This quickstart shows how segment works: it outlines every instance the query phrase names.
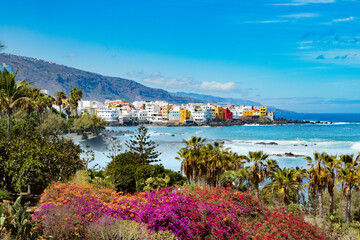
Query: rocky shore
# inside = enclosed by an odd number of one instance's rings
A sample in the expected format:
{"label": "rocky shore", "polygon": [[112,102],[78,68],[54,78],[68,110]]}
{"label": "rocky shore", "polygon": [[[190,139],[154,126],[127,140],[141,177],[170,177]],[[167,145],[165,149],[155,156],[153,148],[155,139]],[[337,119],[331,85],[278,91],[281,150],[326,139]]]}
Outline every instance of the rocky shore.
{"label": "rocky shore", "polygon": [[281,118],[275,119],[276,120],[271,120],[267,118],[251,117],[245,117],[238,120],[232,120],[216,119],[210,122],[197,122],[189,121],[181,123],[182,122],[128,122],[123,124],[117,123],[110,123],[106,126],[135,126],[143,124],[145,125],[154,126],[180,127],[197,126],[209,126],[213,127],[224,126],[231,126],[254,125],[278,125],[301,124],[334,124],[330,122],[311,121],[299,120],[289,120]]}

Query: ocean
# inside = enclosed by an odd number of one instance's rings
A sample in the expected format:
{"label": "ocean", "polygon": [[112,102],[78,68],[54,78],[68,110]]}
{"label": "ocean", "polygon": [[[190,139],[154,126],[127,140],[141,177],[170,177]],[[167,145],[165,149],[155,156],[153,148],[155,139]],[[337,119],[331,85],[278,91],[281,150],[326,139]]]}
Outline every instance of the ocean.
{"label": "ocean", "polygon": [[[165,167],[176,171],[180,170],[180,162],[175,159],[180,148],[186,146],[182,143],[182,139],[189,140],[191,136],[196,136],[206,138],[209,142],[214,141],[223,141],[226,148],[230,147],[232,151],[241,154],[246,154],[250,151],[256,151],[261,150],[270,155],[270,158],[278,160],[280,167],[293,167],[297,166],[307,168],[307,162],[303,156],[311,156],[315,151],[320,152],[326,152],[330,154],[358,154],[360,151],[360,114],[307,114],[289,113],[287,114],[277,114],[276,117],[280,118],[315,121],[327,121],[335,123],[332,124],[290,125],[269,125],[265,126],[257,125],[252,125],[221,127],[168,127],[148,126],[150,135],[152,140],[156,141],[160,145],[157,149],[161,154],[159,158]],[[93,149],[95,152],[95,162],[104,168],[109,160],[105,155],[107,150]],[[121,131],[135,131],[138,127],[107,127],[108,130]],[[122,136],[115,136],[123,143],[130,138],[129,134]],[[303,155],[300,157],[285,157],[284,153],[291,153],[297,155]],[[85,142],[81,145],[85,146]]]}

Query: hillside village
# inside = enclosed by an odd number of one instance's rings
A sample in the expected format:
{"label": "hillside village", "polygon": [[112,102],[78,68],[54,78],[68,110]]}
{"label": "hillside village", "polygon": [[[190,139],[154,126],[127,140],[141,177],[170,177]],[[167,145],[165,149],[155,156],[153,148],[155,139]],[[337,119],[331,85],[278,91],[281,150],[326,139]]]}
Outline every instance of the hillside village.
{"label": "hillside village", "polygon": [[207,123],[214,121],[225,120],[229,121],[241,119],[242,117],[263,118],[274,120],[274,116],[273,112],[268,112],[266,107],[248,106],[221,106],[210,103],[192,103],[177,105],[169,103],[165,101],[136,101],[131,103],[129,102],[118,100],[107,100],[103,103],[97,101],[87,100],[83,100],[79,103],[78,112],[87,112],[90,114],[94,114],[102,118],[109,123],[114,123],[125,124],[130,122],[149,123],[167,123],[165,122],[176,123],[203,122]]}
{"label": "hillside village", "polygon": [[[248,117],[251,118],[264,118],[272,121],[274,120],[274,116],[273,112],[267,110],[267,108],[263,106],[246,106],[242,105],[238,106],[229,104],[225,105],[221,105],[210,103],[190,103],[178,105],[179,104],[170,104],[165,101],[137,101],[131,102],[119,100],[106,100],[103,102],[92,100],[80,100],[76,113],[88,112],[87,113],[103,118],[108,123],[116,124],[139,123],[184,123],[184,124],[193,122],[204,123],[209,123],[213,121],[230,121],[237,120]],[[0,68],[2,71],[5,67],[10,73],[14,69],[4,63]],[[65,111],[58,106],[53,106],[56,110],[64,112]],[[48,92],[44,89],[40,91],[47,96]],[[68,99],[63,99],[64,105]]]}

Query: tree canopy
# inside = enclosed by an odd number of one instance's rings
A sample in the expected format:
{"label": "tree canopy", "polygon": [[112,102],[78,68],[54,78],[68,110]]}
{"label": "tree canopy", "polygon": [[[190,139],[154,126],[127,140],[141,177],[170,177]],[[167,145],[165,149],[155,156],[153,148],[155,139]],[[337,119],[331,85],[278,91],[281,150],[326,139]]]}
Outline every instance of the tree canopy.
{"label": "tree canopy", "polygon": [[135,134],[131,136],[131,139],[127,141],[125,145],[128,147],[129,151],[137,154],[142,162],[145,163],[150,163],[159,161],[157,159],[160,155],[160,153],[155,150],[158,145],[152,140],[150,140],[150,136],[148,133],[148,129],[144,126],[140,126],[137,130]]}

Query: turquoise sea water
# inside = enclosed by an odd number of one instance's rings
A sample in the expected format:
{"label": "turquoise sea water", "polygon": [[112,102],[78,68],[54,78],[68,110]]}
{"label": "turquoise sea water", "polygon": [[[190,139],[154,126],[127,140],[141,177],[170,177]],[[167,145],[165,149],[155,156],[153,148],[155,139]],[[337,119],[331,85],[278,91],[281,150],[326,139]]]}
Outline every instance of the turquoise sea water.
{"label": "turquoise sea water", "polygon": [[[278,161],[281,167],[301,166],[307,168],[307,163],[303,157],[293,158],[273,156],[276,154],[284,154],[289,152],[299,155],[311,155],[316,151],[321,152],[325,151],[331,154],[357,154],[360,150],[360,114],[349,114],[345,115],[335,114],[291,114],[286,116],[276,116],[291,119],[318,121],[331,121],[335,124],[327,125],[318,124],[310,125],[285,125],[279,126],[275,125],[265,126],[252,125],[244,126],[218,127],[148,127],[152,139],[159,144],[158,151],[162,153],[160,157],[162,163],[167,169],[180,170],[180,162],[174,159],[179,149],[185,145],[181,141],[184,139],[188,140],[192,136],[197,136],[206,138],[210,141],[224,141],[226,147],[230,147],[234,151],[240,154],[245,154],[249,151],[262,150]],[[102,152],[96,151],[96,162],[102,166],[105,166],[108,160]],[[137,127],[108,127],[107,130],[122,131],[128,130],[135,131]],[[119,140],[123,142],[129,139],[130,135],[118,136]],[[268,143],[276,141],[277,145],[263,145],[258,143]]]}

